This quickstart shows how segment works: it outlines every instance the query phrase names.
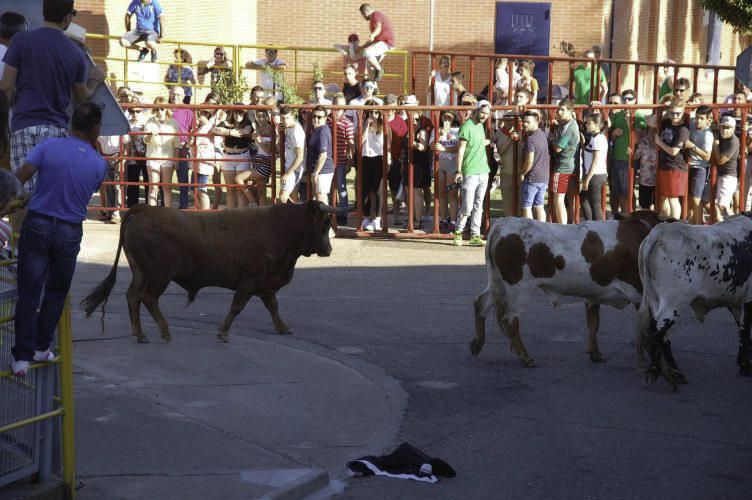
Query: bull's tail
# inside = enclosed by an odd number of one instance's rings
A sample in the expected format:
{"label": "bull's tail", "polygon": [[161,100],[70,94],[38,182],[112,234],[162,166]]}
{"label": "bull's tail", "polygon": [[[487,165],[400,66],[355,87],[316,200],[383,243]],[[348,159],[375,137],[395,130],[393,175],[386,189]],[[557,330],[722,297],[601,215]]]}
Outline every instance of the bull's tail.
{"label": "bull's tail", "polygon": [[80,305],[86,313],[86,318],[90,317],[100,304],[102,305],[102,315],[101,319],[102,325],[102,332],[104,332],[104,326],[105,306],[116,281],[117,270],[125,233],[128,223],[132,218],[134,214],[134,209],[130,209],[124,216],[120,230],[118,246],[114,263],[108,276],[98,285],[81,301]]}
{"label": "bull's tail", "polygon": [[661,240],[657,237],[653,237],[651,233],[643,242],[639,248],[638,257],[638,267],[642,285],[642,293],[640,305],[636,317],[636,336],[635,345],[641,366],[649,356],[648,346],[649,346],[648,336],[650,329],[650,324],[653,319],[650,305],[654,298],[653,287],[650,279],[649,266],[649,261],[653,251],[656,246]]}

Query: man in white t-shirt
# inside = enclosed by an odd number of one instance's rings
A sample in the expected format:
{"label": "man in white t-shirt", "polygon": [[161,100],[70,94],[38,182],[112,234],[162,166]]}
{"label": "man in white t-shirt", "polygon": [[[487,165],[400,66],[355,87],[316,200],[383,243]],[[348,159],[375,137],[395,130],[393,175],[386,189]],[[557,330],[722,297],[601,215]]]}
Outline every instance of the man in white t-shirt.
{"label": "man in white t-shirt", "polygon": [[286,62],[279,58],[277,49],[265,49],[265,57],[252,61],[246,63],[245,68],[262,72],[259,77],[259,83],[269,95],[275,94],[279,100],[282,98],[281,92],[278,92],[273,79],[272,71],[284,71],[288,68]]}
{"label": "man in white t-shirt", "polygon": [[286,203],[297,189],[301,179],[305,171],[305,155],[304,151],[306,139],[304,130],[294,114],[291,108],[284,106],[280,108],[280,116],[285,129],[285,174],[281,177],[280,198],[280,203]]}
{"label": "man in white t-shirt", "polygon": [[16,33],[28,30],[28,21],[23,15],[15,12],[7,11],[0,15],[0,79],[2,78],[4,70],[3,58],[11,41],[11,39]]}
{"label": "man in white t-shirt", "polygon": [[[378,89],[376,81],[371,80],[363,80],[361,83],[361,95],[347,103],[352,106],[363,106],[368,101],[374,101],[378,105],[383,105],[383,100],[376,96],[376,93]],[[353,122],[355,136],[358,137],[359,122],[356,110],[348,110],[344,113]]]}

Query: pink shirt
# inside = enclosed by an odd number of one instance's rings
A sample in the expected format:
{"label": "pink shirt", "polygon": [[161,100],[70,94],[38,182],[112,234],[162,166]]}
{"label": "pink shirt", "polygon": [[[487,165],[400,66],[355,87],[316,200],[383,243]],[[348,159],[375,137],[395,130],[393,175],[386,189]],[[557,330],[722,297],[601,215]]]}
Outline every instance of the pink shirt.
{"label": "pink shirt", "polygon": [[[172,118],[178,123],[180,133],[181,132],[190,132],[195,126],[195,116],[193,111],[189,109],[174,109]],[[179,139],[181,143],[186,143],[189,139],[187,135],[180,135]]]}

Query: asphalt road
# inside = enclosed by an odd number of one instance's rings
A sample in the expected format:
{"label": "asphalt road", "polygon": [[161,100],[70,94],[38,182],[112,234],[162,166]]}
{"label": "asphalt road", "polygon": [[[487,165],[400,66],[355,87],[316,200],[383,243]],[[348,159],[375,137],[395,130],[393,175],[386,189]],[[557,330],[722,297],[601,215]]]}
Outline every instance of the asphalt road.
{"label": "asphalt road", "polygon": [[[409,397],[395,441],[386,448],[369,451],[381,455],[405,440],[454,466],[458,476],[432,485],[388,478],[350,478],[339,498],[357,499],[412,498],[453,499],[517,498],[746,498],[752,496],[749,460],[752,455],[752,432],[748,421],[752,412],[752,380],[739,377],[735,362],[737,339],[734,323],[727,311],[714,311],[702,325],[686,312],[671,334],[675,358],[690,382],[674,393],[664,380],[645,388],[633,344],[633,310],[602,309],[600,348],[608,362],[593,364],[586,353],[585,310],[581,301],[567,300],[554,309],[544,294],[537,292],[521,321],[522,337],[538,368],[526,368],[516,359],[490,316],[485,348],[478,358],[471,357],[468,346],[473,334],[473,298],[484,288],[486,279],[482,250],[428,242],[335,240],[333,257],[301,259],[292,283],[278,294],[281,315],[295,333],[284,340],[299,348],[345,355],[377,367],[400,382]],[[167,319],[218,325],[229,306],[230,292],[215,290],[201,292],[193,305],[185,309],[185,294],[173,285],[161,301]],[[89,232],[76,285],[80,291],[103,278],[112,254],[112,234],[100,226]],[[236,320],[230,335],[268,338],[272,323],[261,303],[255,299]],[[333,479],[343,479],[342,462],[323,463]],[[125,289],[129,272],[123,269],[116,291]],[[156,326],[145,320],[146,333],[157,340]],[[114,309],[125,310],[122,294],[112,302]]]}

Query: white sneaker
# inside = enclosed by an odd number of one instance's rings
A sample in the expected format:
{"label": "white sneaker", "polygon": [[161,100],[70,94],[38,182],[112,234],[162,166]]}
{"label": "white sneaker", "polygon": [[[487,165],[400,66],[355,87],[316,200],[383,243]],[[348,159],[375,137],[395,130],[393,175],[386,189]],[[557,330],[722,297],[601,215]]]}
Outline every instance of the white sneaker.
{"label": "white sneaker", "polygon": [[55,354],[49,349],[43,351],[35,351],[33,358],[34,362],[52,362],[55,358]]}
{"label": "white sneaker", "polygon": [[368,230],[368,225],[371,224],[372,224],[372,222],[369,218],[364,216],[362,221],[361,228],[361,229],[366,230]]}
{"label": "white sneaker", "polygon": [[376,231],[380,231],[382,230],[382,226],[381,217],[376,217],[373,221],[373,230]]}
{"label": "white sneaker", "polygon": [[336,233],[333,228],[330,227],[329,232],[329,239],[334,238],[336,237]]}
{"label": "white sneaker", "polygon": [[364,230],[367,231],[374,231],[375,227],[374,225],[374,221],[369,219],[367,224],[364,226]]}
{"label": "white sneaker", "polygon": [[15,376],[21,377],[25,376],[30,366],[30,362],[23,360],[19,361],[15,360],[15,358],[11,356],[11,361],[10,366],[11,370]]}

